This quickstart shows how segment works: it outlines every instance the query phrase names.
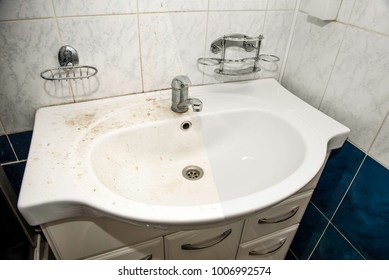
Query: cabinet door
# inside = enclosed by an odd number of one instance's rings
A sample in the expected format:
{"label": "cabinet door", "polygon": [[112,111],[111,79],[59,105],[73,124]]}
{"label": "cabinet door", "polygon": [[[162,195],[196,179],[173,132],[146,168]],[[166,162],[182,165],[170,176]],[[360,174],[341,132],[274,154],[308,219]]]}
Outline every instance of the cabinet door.
{"label": "cabinet door", "polygon": [[279,230],[300,222],[301,219],[309,202],[310,198],[312,194],[312,190],[304,193],[295,195],[265,211],[259,213],[249,217],[246,224],[243,232],[242,243],[246,242]]}
{"label": "cabinet door", "polygon": [[163,243],[163,238],[161,237],[136,245],[122,248],[114,251],[88,258],[90,260],[164,260]]}
{"label": "cabinet door", "polygon": [[272,234],[247,242],[241,245],[238,252],[237,259],[242,260],[280,260],[284,259],[296,232],[299,225],[295,225],[290,227]]}
{"label": "cabinet door", "polygon": [[165,253],[166,259],[202,260],[211,259],[235,259],[242,231],[243,220],[235,223],[210,229],[199,230],[175,233],[167,236],[165,236]]}
{"label": "cabinet door", "polygon": [[83,259],[100,254],[128,246],[135,245],[171,232],[169,232],[156,229],[137,226],[105,217],[97,218],[93,217],[77,217],[56,222],[52,222],[41,226],[45,236],[57,259]]}

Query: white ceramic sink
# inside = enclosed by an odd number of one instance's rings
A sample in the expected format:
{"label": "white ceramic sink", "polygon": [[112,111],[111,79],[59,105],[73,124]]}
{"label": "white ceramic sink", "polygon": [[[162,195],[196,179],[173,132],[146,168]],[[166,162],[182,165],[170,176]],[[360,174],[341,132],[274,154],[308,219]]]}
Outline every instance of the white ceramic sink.
{"label": "white ceramic sink", "polygon": [[[272,79],[194,87],[190,88],[189,95],[201,99],[205,105],[201,113],[189,112],[180,114],[170,111],[171,91],[165,91],[142,94],[40,109],[37,114],[33,138],[19,201],[19,209],[30,224],[35,225],[64,218],[82,215],[108,216],[134,223],[162,227],[183,227],[188,228],[229,221],[266,208],[288,197],[306,185],[318,172],[324,162],[327,150],[340,147],[349,133],[348,129],[298,99]],[[184,174],[196,177],[200,168],[202,177],[191,181]],[[181,127],[190,124],[186,130]]]}

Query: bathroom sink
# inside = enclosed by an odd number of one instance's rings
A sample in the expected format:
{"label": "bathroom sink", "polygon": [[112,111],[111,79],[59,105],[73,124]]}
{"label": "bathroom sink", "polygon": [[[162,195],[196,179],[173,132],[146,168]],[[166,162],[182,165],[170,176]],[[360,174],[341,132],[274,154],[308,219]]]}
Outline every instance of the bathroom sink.
{"label": "bathroom sink", "polygon": [[173,227],[192,228],[230,221],[271,206],[288,197],[303,187],[318,173],[324,162],[327,151],[341,146],[350,132],[347,128],[298,99],[272,79],[191,87],[189,94],[203,100],[203,112],[176,113],[171,111],[171,91],[161,91],[38,109],[31,147],[18,205],[21,212],[32,226],[65,218],[83,215],[111,217],[137,224],[166,228]]}

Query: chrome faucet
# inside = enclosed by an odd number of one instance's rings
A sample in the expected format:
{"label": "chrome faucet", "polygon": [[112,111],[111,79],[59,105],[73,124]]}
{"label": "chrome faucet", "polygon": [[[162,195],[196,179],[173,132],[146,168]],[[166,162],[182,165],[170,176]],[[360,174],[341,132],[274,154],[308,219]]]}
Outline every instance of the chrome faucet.
{"label": "chrome faucet", "polygon": [[190,104],[194,112],[200,112],[203,106],[202,101],[196,98],[188,98],[188,90],[191,83],[190,79],[186,76],[182,75],[183,76],[177,76],[173,79],[171,84],[172,88],[172,104],[171,108],[174,112],[181,113],[187,112]]}

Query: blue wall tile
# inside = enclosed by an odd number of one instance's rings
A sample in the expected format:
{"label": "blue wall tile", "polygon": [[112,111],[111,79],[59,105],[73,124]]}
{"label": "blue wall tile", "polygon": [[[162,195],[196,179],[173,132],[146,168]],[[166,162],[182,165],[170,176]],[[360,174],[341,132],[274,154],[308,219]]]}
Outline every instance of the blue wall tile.
{"label": "blue wall tile", "polygon": [[14,134],[10,134],[9,137],[10,140],[17,156],[19,160],[23,160],[27,159],[28,154],[31,142],[32,135],[32,131],[26,131],[28,132],[23,132]]}
{"label": "blue wall tile", "polygon": [[333,227],[330,223],[323,236],[311,257],[311,259],[315,260],[359,260],[363,259],[347,240]]}
{"label": "blue wall tile", "polygon": [[2,166],[6,174],[8,179],[18,197],[19,195],[21,186],[24,173],[26,165],[26,162],[17,162],[19,163],[14,163]]}
{"label": "blue wall tile", "polygon": [[291,249],[298,259],[308,259],[311,253],[319,239],[327,224],[328,224],[328,220],[310,203],[307,208],[298,230],[291,245]]}
{"label": "blue wall tile", "polygon": [[357,171],[365,155],[363,152],[348,142],[346,142],[342,148],[331,152],[330,156],[312,197],[312,201],[329,220],[334,213]]}
{"label": "blue wall tile", "polygon": [[15,161],[17,160],[11,147],[9,142],[7,138],[7,136],[3,135],[4,136],[0,136],[0,163],[5,163]]}
{"label": "blue wall tile", "polygon": [[384,167],[369,157],[367,157],[345,198],[337,212],[333,220],[334,224],[361,253],[366,259],[389,259],[389,170]]}

